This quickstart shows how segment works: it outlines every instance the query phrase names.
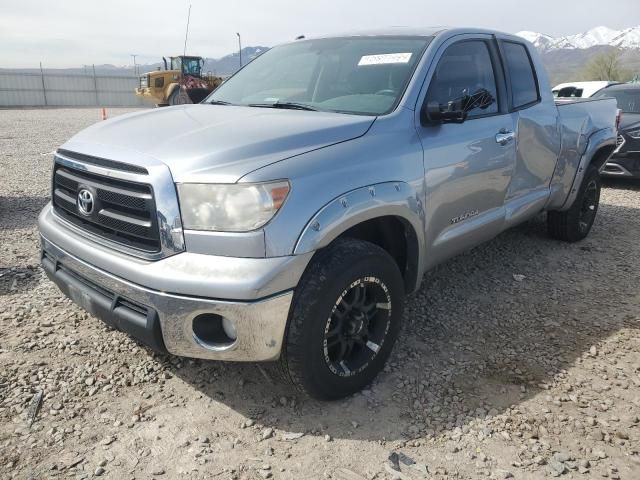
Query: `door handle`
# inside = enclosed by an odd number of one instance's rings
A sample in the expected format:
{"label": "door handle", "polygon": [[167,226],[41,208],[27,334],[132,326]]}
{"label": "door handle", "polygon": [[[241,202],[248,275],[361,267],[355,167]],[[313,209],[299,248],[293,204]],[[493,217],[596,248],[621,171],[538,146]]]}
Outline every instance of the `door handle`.
{"label": "door handle", "polygon": [[515,132],[504,129],[501,129],[495,136],[495,141],[499,144],[504,146],[515,139]]}

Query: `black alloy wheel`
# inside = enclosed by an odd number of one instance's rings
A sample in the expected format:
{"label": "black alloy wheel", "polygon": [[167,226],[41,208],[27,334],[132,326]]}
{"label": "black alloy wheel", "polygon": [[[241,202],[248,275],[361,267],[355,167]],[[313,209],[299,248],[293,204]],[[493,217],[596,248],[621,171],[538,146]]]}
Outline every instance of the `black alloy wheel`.
{"label": "black alloy wheel", "polygon": [[377,355],[383,345],[390,326],[392,302],[388,288],[381,280],[375,277],[365,277],[355,281],[341,293],[334,305],[326,324],[324,335],[324,358],[329,368],[334,374],[342,376],[351,376],[359,373],[366,368]]}
{"label": "black alloy wheel", "polygon": [[573,204],[567,210],[561,211],[549,211],[547,215],[548,230],[551,237],[568,242],[575,242],[584,239],[589,233],[595,221],[598,209],[601,189],[601,180],[598,170],[595,165],[590,165],[587,170],[580,186]]}
{"label": "black alloy wheel", "polygon": [[586,235],[590,229],[595,219],[599,198],[599,190],[598,185],[595,179],[591,179],[586,186],[580,211],[579,222],[579,230]]}

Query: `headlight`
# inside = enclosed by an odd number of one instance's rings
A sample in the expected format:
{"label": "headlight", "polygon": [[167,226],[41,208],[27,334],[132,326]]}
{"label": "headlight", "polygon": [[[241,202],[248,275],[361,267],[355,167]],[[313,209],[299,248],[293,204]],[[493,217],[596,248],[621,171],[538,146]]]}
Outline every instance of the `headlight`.
{"label": "headlight", "polygon": [[267,223],[277,212],[284,202],[289,192],[289,184],[286,180],[268,183],[252,184],[195,184],[183,183],[177,185],[184,229],[233,232],[244,232],[258,229]]}
{"label": "headlight", "polygon": [[640,128],[638,129],[637,129],[626,132],[628,136],[629,136],[634,139],[640,139]]}

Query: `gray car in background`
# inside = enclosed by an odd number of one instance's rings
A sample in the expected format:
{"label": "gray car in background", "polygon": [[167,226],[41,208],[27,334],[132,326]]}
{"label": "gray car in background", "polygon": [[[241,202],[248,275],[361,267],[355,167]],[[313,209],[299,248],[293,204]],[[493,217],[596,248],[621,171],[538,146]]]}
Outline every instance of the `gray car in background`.
{"label": "gray car in background", "polygon": [[621,112],[621,120],[618,133],[616,150],[603,169],[602,174],[611,177],[640,178],[640,84],[636,83],[612,85],[595,94],[594,98],[614,98]]}
{"label": "gray car in background", "polygon": [[556,106],[544,70],[533,47],[517,36],[476,29],[394,31],[302,40],[275,47],[243,68],[201,103],[127,114],[89,127],[61,146],[54,158],[52,202],[41,212],[42,264],[49,277],[78,305],[157,351],[206,359],[244,361],[277,361],[293,384],[316,398],[339,398],[363,388],[383,368],[400,331],[404,297],[417,289],[424,272],[447,259],[547,210],[550,235],[572,243],[588,235],[599,207],[600,170],[616,147],[616,102],[610,99],[583,101]]}

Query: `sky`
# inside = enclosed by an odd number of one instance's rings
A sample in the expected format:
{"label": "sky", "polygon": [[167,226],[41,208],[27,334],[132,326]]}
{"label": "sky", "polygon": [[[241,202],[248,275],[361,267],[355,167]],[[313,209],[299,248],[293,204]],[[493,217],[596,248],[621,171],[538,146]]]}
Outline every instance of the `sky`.
{"label": "sky", "polygon": [[45,68],[77,67],[94,64],[132,65],[132,54],[137,54],[137,64],[160,62],[162,56],[174,55],[183,51],[188,6],[192,4],[187,52],[215,59],[238,50],[236,31],[240,32],[243,46],[271,46],[294,39],[298,35],[308,36],[399,26],[453,26],[486,27],[514,33],[523,30],[531,30],[557,36],[578,33],[600,25],[618,29],[640,25],[640,0],[339,0],[272,0],[266,1],[249,0],[0,0],[0,68],[35,67],[41,62]]}

